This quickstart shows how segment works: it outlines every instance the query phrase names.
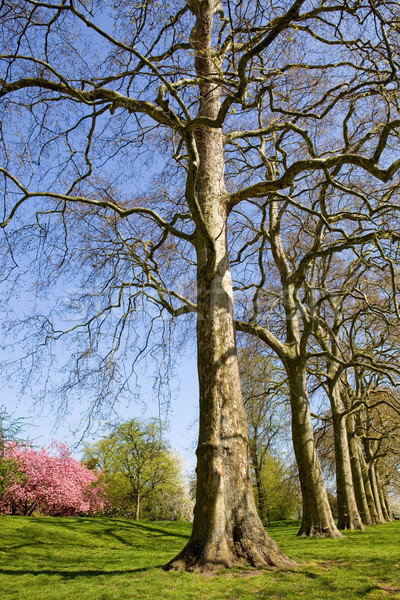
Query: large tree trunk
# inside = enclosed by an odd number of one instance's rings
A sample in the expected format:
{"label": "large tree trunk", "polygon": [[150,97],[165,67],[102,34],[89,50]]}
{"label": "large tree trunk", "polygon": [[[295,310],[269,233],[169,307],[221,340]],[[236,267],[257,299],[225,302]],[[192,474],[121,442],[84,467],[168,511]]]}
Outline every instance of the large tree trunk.
{"label": "large tree trunk", "polygon": [[[249,564],[260,567],[294,568],[295,564],[282,553],[275,542],[267,534],[256,511],[250,471],[248,430],[241,390],[236,347],[232,286],[227,249],[227,195],[224,183],[223,131],[200,124],[194,133],[198,160],[196,183],[196,198],[204,221],[198,225],[196,233],[198,273],[198,296],[197,339],[200,404],[196,500],[192,533],[188,543],[179,555],[166,565],[167,569],[205,570]],[[213,17],[217,4],[205,0],[193,4],[197,19],[194,32],[197,72],[207,80],[215,71],[210,48]],[[220,105],[220,91],[216,83],[202,83],[200,87],[200,117],[216,118]]]}
{"label": "large tree trunk", "polygon": [[316,450],[307,389],[305,368],[295,360],[286,362],[286,367],[289,381],[292,418],[292,430],[293,444],[298,468],[302,494],[303,510],[302,522],[298,535],[313,537],[343,537],[336,527],[333,518],[323,478],[320,462]]}
{"label": "large tree trunk", "polygon": [[[198,304],[198,365],[200,396],[199,440],[197,451],[197,490],[192,534],[188,543],[181,553],[168,564],[166,568],[187,569],[213,569],[248,563],[255,566],[275,566],[283,568],[293,567],[294,563],[282,554],[276,544],[266,533],[257,512],[254,500],[249,462],[249,447],[246,416],[242,399],[236,350],[232,290],[226,246],[226,215],[224,207],[223,181],[221,169],[221,137],[218,132],[204,132],[204,139],[197,140],[203,156],[203,172],[208,158],[210,162],[207,180],[203,180],[205,192],[202,202],[216,241],[217,272],[209,281],[201,274],[206,264],[205,250],[199,243]],[[207,156],[206,147],[210,149],[211,155]]]}
{"label": "large tree trunk", "polygon": [[331,406],[333,427],[335,456],[337,501],[338,509],[338,528],[354,530],[357,529],[364,529],[357,507],[353,483],[347,434],[346,417],[342,410],[342,404],[340,390],[340,380],[332,383],[329,395]]}

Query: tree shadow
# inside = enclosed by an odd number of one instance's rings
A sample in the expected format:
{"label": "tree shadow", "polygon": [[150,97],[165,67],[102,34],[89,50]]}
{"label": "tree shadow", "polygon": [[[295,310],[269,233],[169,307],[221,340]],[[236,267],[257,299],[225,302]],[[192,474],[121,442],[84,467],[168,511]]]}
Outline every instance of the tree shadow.
{"label": "tree shadow", "polygon": [[80,577],[86,577],[90,578],[92,577],[107,576],[130,575],[136,573],[140,573],[150,571],[154,569],[162,569],[163,564],[152,565],[152,566],[133,569],[119,570],[87,570],[71,571],[56,569],[4,569],[0,568],[0,574],[3,575],[17,576],[26,575],[32,575],[36,576],[43,575],[53,576],[57,575],[65,579],[74,579]]}
{"label": "tree shadow", "polygon": [[133,522],[128,524],[130,526],[138,529],[147,531],[152,533],[155,532],[161,535],[169,537],[173,537],[182,538],[187,540],[189,536],[188,534],[179,533],[175,531],[170,531],[166,529],[163,529],[159,527],[155,527],[151,525],[147,525],[141,522]]}
{"label": "tree shadow", "polygon": [[[125,529],[135,529],[141,531],[145,531],[151,534],[157,534],[161,536],[181,538],[187,540],[190,534],[180,533],[176,531],[171,531],[166,528],[165,529],[158,526],[154,526],[150,523],[145,525],[145,523],[120,519],[106,518],[99,519],[97,516],[95,521],[89,517],[71,517],[71,520],[63,519],[59,521],[52,521],[52,525],[56,524],[61,527],[72,531],[83,526],[90,526],[94,529],[93,533],[97,536],[100,534],[110,535],[129,545],[133,545],[119,537],[113,530],[119,526]],[[49,523],[49,520],[39,517],[35,517],[35,521],[45,525]],[[55,516],[51,519],[57,519]]]}

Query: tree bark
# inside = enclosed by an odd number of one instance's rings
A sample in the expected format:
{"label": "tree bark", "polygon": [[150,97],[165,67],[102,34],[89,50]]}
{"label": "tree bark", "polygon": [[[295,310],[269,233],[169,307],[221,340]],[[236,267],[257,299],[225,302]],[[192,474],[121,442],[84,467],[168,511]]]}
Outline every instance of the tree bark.
{"label": "tree bark", "polygon": [[292,568],[296,564],[286,557],[265,531],[257,512],[254,499],[249,462],[249,447],[247,425],[241,391],[236,349],[232,287],[226,245],[226,214],[221,163],[222,142],[220,133],[204,130],[198,136],[198,144],[202,158],[203,184],[202,204],[207,220],[214,233],[217,267],[215,275],[210,279],[204,277],[203,272],[207,258],[203,244],[198,243],[198,364],[200,399],[199,438],[197,452],[197,486],[193,528],[189,542],[179,555],[167,565],[166,569],[209,570],[249,563],[254,566],[276,566],[282,568]]}
{"label": "tree bark", "polygon": [[[196,182],[196,197],[203,220],[196,230],[198,307],[197,320],[197,342],[200,403],[196,498],[192,535],[181,553],[166,565],[165,569],[208,570],[247,564],[260,567],[295,568],[295,563],[284,555],[266,532],[256,510],[250,470],[248,430],[241,390],[237,355],[232,285],[227,250],[227,220],[228,214],[227,195],[224,183],[224,162],[222,130],[200,124],[195,132],[195,143],[198,159]],[[192,4],[196,15],[196,26],[192,34],[195,42],[197,72],[206,82],[215,72],[211,50],[212,23],[217,4],[206,0]],[[218,85],[210,82],[200,84],[200,117],[216,118],[220,105],[220,91]]]}
{"label": "tree bark", "polygon": [[302,523],[298,535],[313,537],[342,537],[334,522],[323,478],[321,466],[316,450],[308,396],[306,372],[307,350],[307,341],[312,329],[311,322],[306,323],[301,334],[298,311],[298,304],[291,270],[282,244],[280,232],[281,225],[277,202],[272,201],[269,208],[270,222],[269,228],[271,249],[275,263],[279,271],[281,283],[286,325],[286,337],[285,344],[275,347],[282,360],[286,370],[289,384],[292,422],[292,437],[302,493],[303,513]]}
{"label": "tree bark", "polygon": [[371,487],[376,509],[378,517],[380,523],[384,523],[386,521],[384,515],[383,510],[381,504],[380,496],[378,486],[376,474],[375,463],[374,461],[371,461],[368,466],[369,479],[371,484]]}
{"label": "tree bark", "polygon": [[137,493],[135,511],[135,520],[138,521],[139,521],[140,517],[140,495],[139,490]]}
{"label": "tree bark", "polygon": [[323,478],[320,462],[316,451],[307,389],[305,369],[295,361],[287,361],[286,365],[289,382],[292,413],[292,433],[294,450],[298,467],[302,495],[303,511],[301,527],[297,535],[311,537],[331,537],[338,538],[343,537],[336,527],[332,514]]}
{"label": "tree bark", "polygon": [[392,513],[391,513],[389,500],[387,486],[382,486],[382,494],[387,516],[387,520],[391,521],[393,520]]}
{"label": "tree bark", "polygon": [[358,444],[358,452],[366,494],[369,510],[373,524],[377,524],[383,522],[379,516],[375,502],[371,485],[368,472],[368,467],[360,444]]}
{"label": "tree bark", "polygon": [[358,510],[361,518],[364,525],[372,525],[373,523],[367,499],[359,456],[357,447],[359,443],[355,433],[354,420],[354,415],[349,415],[346,420],[348,442],[349,444],[349,451],[354,489]]}
{"label": "tree bark", "polygon": [[329,391],[332,415],[335,455],[337,500],[338,510],[338,529],[346,529],[355,530],[364,529],[361,518],[358,511],[354,490],[350,459],[348,440],[347,436],[346,417],[342,410],[342,404],[340,390],[340,380],[338,381],[333,381]]}
{"label": "tree bark", "polygon": [[383,487],[379,471],[378,465],[375,462],[375,474],[379,498],[382,511],[385,521],[391,520],[390,514],[386,501]]}

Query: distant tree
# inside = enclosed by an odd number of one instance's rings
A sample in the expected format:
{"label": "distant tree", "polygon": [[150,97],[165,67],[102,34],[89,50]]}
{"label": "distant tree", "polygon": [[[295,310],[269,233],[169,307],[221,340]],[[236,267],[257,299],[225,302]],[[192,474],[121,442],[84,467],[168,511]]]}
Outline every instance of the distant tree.
{"label": "distant tree", "polygon": [[18,463],[10,456],[9,452],[6,452],[7,442],[19,440],[19,435],[22,429],[24,420],[23,418],[16,418],[6,410],[3,405],[0,409],[0,501],[8,489],[18,477]]}
{"label": "distant tree", "polygon": [[[279,472],[271,467],[275,464],[272,454],[286,445],[290,436],[290,409],[288,405],[288,392],[287,381],[283,368],[276,359],[260,351],[259,345],[254,340],[250,340],[239,352],[239,363],[243,396],[249,428],[249,444],[251,465],[254,477],[256,492],[255,496],[260,518],[264,524],[269,524],[271,517],[270,507],[272,489],[280,485],[280,481],[273,481],[275,475]],[[273,470],[268,474],[269,468]]]}
{"label": "distant tree", "polygon": [[91,468],[100,468],[104,474],[110,508],[114,512],[128,516],[133,515],[137,521],[143,516],[149,519],[167,519],[188,518],[190,514],[179,460],[169,449],[162,438],[163,431],[156,419],[143,424],[137,419],[131,420],[111,427],[110,433],[95,444],[86,447],[84,454],[84,463]]}
{"label": "distant tree", "polygon": [[292,465],[288,464],[283,460],[278,457],[271,454],[267,454],[263,462],[263,467],[260,475],[263,489],[265,493],[264,499],[265,505],[266,520],[265,524],[268,525],[273,521],[294,518],[298,516],[301,512],[301,495],[297,472],[295,472]]}
{"label": "distant tree", "polygon": [[143,515],[146,519],[153,520],[178,520],[193,521],[193,514],[194,502],[190,495],[189,482],[185,480],[182,474],[182,458],[176,453],[167,451],[164,460],[166,480],[164,484],[157,486],[153,493],[149,495],[144,507],[143,508]]}
{"label": "distant tree", "polygon": [[25,419],[22,417],[15,417],[13,413],[9,413],[4,406],[0,406],[0,444],[2,449],[5,440],[14,440],[19,439],[19,436],[24,426]]}
{"label": "distant tree", "polygon": [[6,442],[4,452],[5,459],[10,461],[11,469],[8,474],[8,485],[0,501],[0,512],[7,514],[31,515],[35,510],[44,515],[61,516],[69,516],[82,513],[96,513],[104,509],[103,490],[100,480],[99,474],[92,471],[72,457],[67,446],[55,441],[48,451],[45,447],[38,451],[29,445],[15,442]]}

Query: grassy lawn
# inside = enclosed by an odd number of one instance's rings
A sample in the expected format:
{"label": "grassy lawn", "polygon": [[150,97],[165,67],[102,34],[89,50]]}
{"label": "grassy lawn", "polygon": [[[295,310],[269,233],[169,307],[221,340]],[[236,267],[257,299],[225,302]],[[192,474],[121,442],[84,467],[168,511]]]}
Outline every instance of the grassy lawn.
{"label": "grassy lawn", "polygon": [[165,573],[159,568],[182,548],[190,531],[190,524],[165,522],[149,523],[136,523],[130,520],[101,518],[29,518],[0,516],[0,600],[110,600],[115,599],[248,600],[256,598],[305,600],[400,599],[400,521],[369,528],[364,532],[348,533],[344,540],[318,540],[296,539],[297,523],[277,524],[269,529],[270,534],[287,554],[299,562],[299,569],[294,572],[236,570],[232,572],[220,572],[217,576],[183,573]]}

